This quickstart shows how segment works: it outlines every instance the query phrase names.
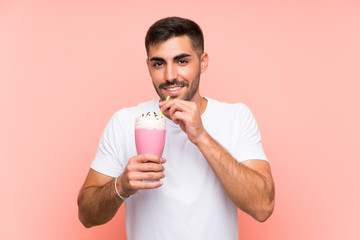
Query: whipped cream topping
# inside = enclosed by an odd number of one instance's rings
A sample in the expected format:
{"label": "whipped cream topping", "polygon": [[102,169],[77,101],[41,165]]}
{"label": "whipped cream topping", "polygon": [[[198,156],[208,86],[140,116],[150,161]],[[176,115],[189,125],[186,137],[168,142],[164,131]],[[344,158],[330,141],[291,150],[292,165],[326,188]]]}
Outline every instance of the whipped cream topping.
{"label": "whipped cream topping", "polygon": [[161,130],[166,128],[166,122],[164,117],[163,116],[159,116],[154,112],[149,112],[146,114],[142,114],[142,116],[136,117],[135,128],[140,128],[157,129]]}

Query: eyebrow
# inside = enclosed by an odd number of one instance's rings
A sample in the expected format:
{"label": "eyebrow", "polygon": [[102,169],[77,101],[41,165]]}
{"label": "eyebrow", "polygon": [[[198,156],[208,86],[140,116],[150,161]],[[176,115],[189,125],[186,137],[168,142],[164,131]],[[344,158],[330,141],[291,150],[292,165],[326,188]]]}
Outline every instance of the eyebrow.
{"label": "eyebrow", "polygon": [[159,57],[153,57],[149,60],[152,61],[165,61],[163,58]]}
{"label": "eyebrow", "polygon": [[177,60],[182,58],[192,56],[189,54],[184,53],[179,55],[178,55],[174,57],[174,60]]}
{"label": "eyebrow", "polygon": [[[174,57],[173,59],[176,60],[186,57],[192,56],[190,54],[184,53],[182,54],[180,54]],[[163,58],[159,57],[153,57],[149,60],[152,61],[165,61]]]}

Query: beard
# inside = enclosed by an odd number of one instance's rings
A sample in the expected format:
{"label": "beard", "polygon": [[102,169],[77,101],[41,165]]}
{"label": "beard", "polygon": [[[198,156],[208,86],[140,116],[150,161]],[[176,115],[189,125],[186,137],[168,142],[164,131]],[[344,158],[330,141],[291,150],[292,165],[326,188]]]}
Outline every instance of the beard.
{"label": "beard", "polygon": [[[181,98],[183,100],[187,101],[191,101],[198,90],[199,86],[200,78],[200,74],[199,74],[193,79],[191,84],[190,85],[188,81],[181,81],[177,79],[174,80],[170,82],[171,81],[166,80],[166,82],[159,85],[159,87],[155,86],[154,82],[153,84],[155,89],[161,100],[165,101],[167,96],[165,96],[161,91],[161,89],[163,89],[167,87],[175,86],[187,87],[188,89]],[[175,95],[170,97],[174,99],[179,97],[179,95]]]}

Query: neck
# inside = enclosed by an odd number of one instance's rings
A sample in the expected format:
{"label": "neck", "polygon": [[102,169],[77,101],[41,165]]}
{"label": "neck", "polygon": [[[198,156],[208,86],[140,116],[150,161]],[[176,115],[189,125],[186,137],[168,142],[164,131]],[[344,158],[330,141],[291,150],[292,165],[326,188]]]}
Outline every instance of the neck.
{"label": "neck", "polygon": [[203,97],[201,97],[200,101],[200,105],[198,105],[198,106],[200,110],[200,114],[202,115],[205,111],[207,106],[207,101],[208,103],[207,99],[206,99]]}

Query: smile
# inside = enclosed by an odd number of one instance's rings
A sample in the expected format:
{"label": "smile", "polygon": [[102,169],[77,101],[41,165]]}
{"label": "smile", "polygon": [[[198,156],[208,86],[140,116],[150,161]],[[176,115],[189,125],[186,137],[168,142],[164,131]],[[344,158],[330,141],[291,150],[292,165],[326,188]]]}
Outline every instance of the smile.
{"label": "smile", "polygon": [[175,91],[180,89],[183,87],[169,87],[165,89],[168,91]]}
{"label": "smile", "polygon": [[166,90],[166,95],[171,96],[177,96],[179,93],[180,95],[180,93],[184,87],[184,86],[175,85],[177,86],[172,85],[174,86],[169,86],[164,88],[165,92]]}

